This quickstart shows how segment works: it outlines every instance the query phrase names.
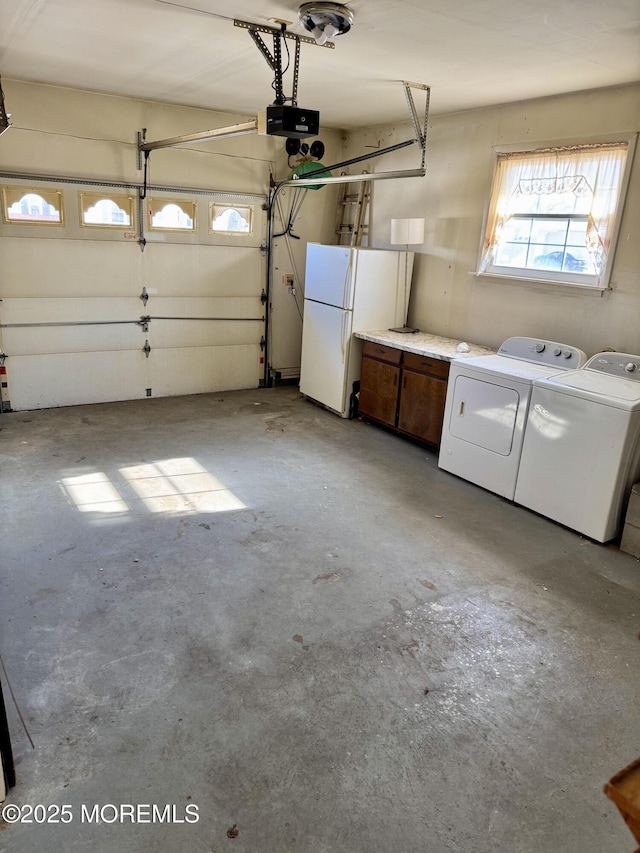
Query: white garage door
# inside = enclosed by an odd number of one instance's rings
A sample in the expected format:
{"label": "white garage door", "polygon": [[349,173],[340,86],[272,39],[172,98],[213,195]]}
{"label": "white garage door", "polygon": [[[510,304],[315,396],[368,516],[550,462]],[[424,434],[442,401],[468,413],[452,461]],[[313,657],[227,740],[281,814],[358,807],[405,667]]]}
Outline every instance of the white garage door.
{"label": "white garage door", "polygon": [[60,190],[66,204],[64,223],[54,229],[47,224],[4,221],[0,227],[0,321],[7,385],[3,397],[17,410],[258,387],[263,375],[264,307],[260,298],[265,285],[265,262],[261,248],[266,224],[259,200],[251,203],[253,214],[250,233],[229,235],[212,233],[209,220],[210,198],[197,196],[198,231],[193,233],[145,232],[147,243],[141,252],[136,222],[128,228],[83,230],[79,187],[62,186]]}

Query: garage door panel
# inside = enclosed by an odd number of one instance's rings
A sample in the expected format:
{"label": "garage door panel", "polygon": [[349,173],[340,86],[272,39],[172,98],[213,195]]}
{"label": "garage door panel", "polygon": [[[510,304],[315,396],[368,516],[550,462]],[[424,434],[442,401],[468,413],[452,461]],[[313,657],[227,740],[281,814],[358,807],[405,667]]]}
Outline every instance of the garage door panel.
{"label": "garage door panel", "polygon": [[73,326],[2,329],[4,349],[12,358],[16,356],[106,351],[141,350],[147,337],[140,327],[133,324],[125,325],[108,325]]}
{"label": "garage door panel", "polygon": [[119,352],[69,353],[47,356],[18,356],[7,361],[7,370],[10,381],[12,410],[23,410],[141,398],[146,395],[148,362],[143,352]]}
{"label": "garage door panel", "polygon": [[105,321],[133,321],[145,312],[140,298],[101,298],[88,297],[84,298],[12,298],[2,299],[2,325],[20,323],[86,322]]}
{"label": "garage door panel", "polygon": [[145,283],[149,293],[165,297],[184,295],[186,281],[189,295],[195,297],[220,296],[258,296],[262,288],[264,259],[259,249],[253,248],[218,246],[154,245],[145,250]]}
{"label": "garage door panel", "polygon": [[149,359],[149,381],[153,396],[170,396],[244,389],[258,387],[262,373],[262,367],[260,363],[261,351],[258,345],[237,345],[239,346],[202,347],[186,349],[152,349]]}
{"label": "garage door panel", "polygon": [[151,296],[144,311],[153,317],[211,317],[222,318],[226,317],[235,318],[260,318],[264,316],[265,310],[258,295],[246,297],[182,297],[166,298]]}
{"label": "garage door panel", "polygon": [[[219,240],[207,230],[208,201],[199,204],[198,231],[188,243],[172,242],[172,233],[153,232],[156,239],[141,250],[134,233],[104,239],[83,233],[81,240],[69,229],[57,229],[54,237],[35,230],[17,238],[2,228],[2,275],[0,282],[0,342],[6,354],[7,382],[6,396],[15,410],[143,398],[150,387],[153,397],[257,387],[264,374],[260,342],[265,332],[265,307],[259,298],[265,285],[266,263],[260,245],[265,235],[265,216],[254,199],[254,231],[249,235],[224,235]],[[138,323],[143,315],[152,317],[145,332]],[[147,359],[143,350],[147,339],[151,349]],[[145,305],[140,298],[145,287],[148,298]]]}
{"label": "garage door panel", "polygon": [[75,241],[55,239],[2,237],[2,280],[0,286],[0,297],[4,298],[21,296],[38,297],[135,296],[141,291],[143,259],[137,242],[120,244],[111,242]]}
{"label": "garage door panel", "polygon": [[174,321],[152,320],[148,337],[152,348],[184,348],[187,340],[190,347],[229,346],[250,344],[255,345],[259,343],[264,327],[261,322],[247,322],[243,321],[233,322],[201,321]]}

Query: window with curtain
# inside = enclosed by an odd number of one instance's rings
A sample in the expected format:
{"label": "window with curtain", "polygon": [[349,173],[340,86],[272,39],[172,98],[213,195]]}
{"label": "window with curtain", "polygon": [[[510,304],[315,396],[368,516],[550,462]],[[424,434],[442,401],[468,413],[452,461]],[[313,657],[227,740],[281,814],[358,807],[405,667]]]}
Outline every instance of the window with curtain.
{"label": "window with curtain", "polygon": [[623,202],[629,142],[616,143],[583,145],[498,154],[478,272],[484,274],[598,288],[608,287],[611,264]]}

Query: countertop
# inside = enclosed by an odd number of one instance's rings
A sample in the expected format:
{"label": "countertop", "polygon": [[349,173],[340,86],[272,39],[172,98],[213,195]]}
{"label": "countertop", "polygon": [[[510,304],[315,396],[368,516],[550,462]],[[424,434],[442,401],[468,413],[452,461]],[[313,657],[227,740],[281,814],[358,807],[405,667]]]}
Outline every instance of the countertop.
{"label": "countertop", "polygon": [[403,350],[409,352],[449,362],[455,358],[467,358],[477,356],[494,354],[495,350],[487,347],[467,342],[469,348],[469,352],[460,352],[456,349],[461,342],[457,340],[421,332],[402,334],[387,330],[354,333],[357,338]]}

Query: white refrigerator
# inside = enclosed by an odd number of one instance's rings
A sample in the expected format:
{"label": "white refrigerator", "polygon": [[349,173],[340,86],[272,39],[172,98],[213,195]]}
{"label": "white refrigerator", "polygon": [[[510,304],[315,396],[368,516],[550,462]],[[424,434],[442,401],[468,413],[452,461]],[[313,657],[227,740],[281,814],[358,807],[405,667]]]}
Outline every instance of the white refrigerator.
{"label": "white refrigerator", "polygon": [[[380,330],[403,325],[406,319],[406,308],[413,264],[413,253],[369,248],[355,248],[311,243],[307,246],[300,388],[300,392],[343,417],[349,417],[351,396],[354,384],[360,378],[362,341],[353,337],[355,332]],[[405,274],[407,278],[407,287],[405,291]]]}

